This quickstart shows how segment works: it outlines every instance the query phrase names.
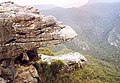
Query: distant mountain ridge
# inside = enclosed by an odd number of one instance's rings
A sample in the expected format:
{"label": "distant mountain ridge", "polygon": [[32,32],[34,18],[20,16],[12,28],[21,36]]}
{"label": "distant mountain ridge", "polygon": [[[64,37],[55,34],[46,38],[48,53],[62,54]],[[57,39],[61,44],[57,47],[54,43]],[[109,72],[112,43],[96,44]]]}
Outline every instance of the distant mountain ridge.
{"label": "distant mountain ridge", "polygon": [[[52,15],[58,18],[58,20],[62,21],[64,23],[69,25],[73,27],[74,29],[79,35],[77,39],[78,40],[73,42],[71,43],[67,45],[71,47],[75,50],[78,50],[87,54],[93,55],[93,56],[97,58],[111,63],[116,65],[120,67],[120,48],[119,50],[120,42],[119,36],[120,34],[120,15],[119,17],[120,11],[120,3],[98,3],[96,4],[87,4],[79,8],[67,8],[69,9],[61,8],[55,8],[47,10],[44,10],[43,13],[47,15]],[[74,48],[75,46],[76,48],[76,49]]]}
{"label": "distant mountain ridge", "polygon": [[[59,20],[64,22],[62,23],[66,23],[70,25],[79,33],[85,34],[86,35],[90,38],[91,38],[92,40],[91,35],[94,36],[99,35],[96,37],[102,40],[105,40],[106,33],[107,33],[113,28],[119,24],[120,23],[115,23],[116,21],[119,22],[119,12],[120,8],[119,6],[120,4],[108,4],[104,3],[106,4],[101,3],[101,4],[88,5],[78,8],[71,8],[67,9],[61,8],[54,8],[50,10],[46,10],[42,12],[45,13],[47,15],[51,14],[52,15],[56,16],[58,19]],[[85,31],[86,32],[86,29],[89,29],[95,32],[93,33],[89,33],[90,31],[87,32],[89,34],[83,33],[81,32]],[[102,24],[100,25],[100,27],[98,23]],[[105,32],[102,32],[103,30],[103,28]],[[115,25],[112,24],[114,23]],[[101,31],[101,32],[97,32],[100,31]]]}

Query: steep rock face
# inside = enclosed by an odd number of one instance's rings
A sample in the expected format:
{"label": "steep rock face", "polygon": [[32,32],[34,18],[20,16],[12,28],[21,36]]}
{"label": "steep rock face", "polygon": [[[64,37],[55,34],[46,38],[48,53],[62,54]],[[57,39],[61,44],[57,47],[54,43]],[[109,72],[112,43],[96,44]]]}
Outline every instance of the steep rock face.
{"label": "steep rock face", "polygon": [[[5,83],[7,82],[12,83],[38,83],[38,81],[42,79],[38,74],[39,70],[38,70],[34,67],[33,66],[34,61],[39,61],[37,62],[41,63],[41,57],[39,57],[37,52],[37,48],[42,47],[44,47],[53,44],[57,44],[65,42],[70,40],[77,36],[77,33],[69,26],[61,24],[63,23],[58,22],[56,18],[52,16],[48,16],[44,17],[39,10],[34,8],[35,7],[27,6],[21,6],[9,1],[10,2],[5,2],[0,4],[0,80],[1,78],[0,82]],[[70,58],[67,56],[64,61]],[[77,55],[75,54],[71,55],[72,56]],[[75,62],[77,59],[76,57]],[[67,68],[69,67],[68,65]]]}
{"label": "steep rock face", "polygon": [[113,28],[113,29],[109,34],[108,40],[109,44],[116,47],[120,47],[120,32],[118,28]]}
{"label": "steep rock face", "polygon": [[[0,37],[1,41],[1,45],[6,46],[11,46],[11,44],[13,44],[22,49],[22,51],[30,50],[31,49],[35,47],[41,47],[46,46],[50,44],[56,44],[61,43],[74,37],[78,35],[73,31],[74,30],[70,27],[59,23],[55,17],[51,16],[44,17],[40,12],[39,10],[29,6],[20,6],[11,2],[5,2],[0,4],[1,11],[0,16],[2,20],[1,24],[1,32]],[[67,32],[66,31],[66,30],[70,31],[69,33]],[[10,20],[11,22],[8,21]],[[6,27],[3,27],[4,26]]]}

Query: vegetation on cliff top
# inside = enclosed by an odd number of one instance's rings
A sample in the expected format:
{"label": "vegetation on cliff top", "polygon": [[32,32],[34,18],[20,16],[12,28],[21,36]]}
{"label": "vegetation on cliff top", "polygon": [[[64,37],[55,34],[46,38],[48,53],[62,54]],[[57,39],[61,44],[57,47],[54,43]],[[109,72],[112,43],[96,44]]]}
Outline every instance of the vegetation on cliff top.
{"label": "vegetation on cliff top", "polygon": [[88,55],[86,55],[86,57],[88,60],[88,65],[84,68],[81,70],[73,72],[74,73],[65,74],[61,77],[62,78],[58,80],[58,83],[120,83],[120,74],[116,69],[116,68],[108,63],[105,62],[100,60],[96,59],[95,58]]}
{"label": "vegetation on cliff top", "polygon": [[[93,57],[88,55],[83,55],[87,58],[88,62],[87,67],[86,65],[83,69],[76,71],[71,72],[73,73],[66,73],[62,74],[58,77],[56,78],[58,79],[54,79],[55,81],[53,82],[58,83],[120,83],[120,73],[118,69],[114,66],[104,61],[102,61]],[[54,54],[63,54],[65,50],[67,52],[69,51],[67,50],[72,51],[69,49],[64,46],[64,45],[59,45],[55,47],[57,49],[52,48],[51,48]],[[58,47],[59,51],[57,50]]]}

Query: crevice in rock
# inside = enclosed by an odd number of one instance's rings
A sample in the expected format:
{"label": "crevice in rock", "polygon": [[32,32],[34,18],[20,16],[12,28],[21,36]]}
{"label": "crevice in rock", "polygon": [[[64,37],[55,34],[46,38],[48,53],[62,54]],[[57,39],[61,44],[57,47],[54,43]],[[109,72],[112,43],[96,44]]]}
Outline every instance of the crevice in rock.
{"label": "crevice in rock", "polygon": [[20,55],[16,57],[14,61],[15,61],[16,64],[25,65],[29,65],[30,62],[35,60],[38,59],[38,55],[37,50],[38,49],[34,48],[30,50],[29,50],[25,53],[21,53]]}
{"label": "crevice in rock", "polygon": [[28,55],[30,61],[32,61],[38,58],[38,55],[37,50],[38,49],[34,48],[31,50],[27,51],[27,55]]}
{"label": "crevice in rock", "polygon": [[7,42],[4,44],[8,44],[15,41],[17,39],[12,39]]}
{"label": "crevice in rock", "polygon": [[17,64],[24,65],[28,65],[29,61],[25,60],[23,60],[23,53],[21,54],[17,57],[15,59],[15,63]]}

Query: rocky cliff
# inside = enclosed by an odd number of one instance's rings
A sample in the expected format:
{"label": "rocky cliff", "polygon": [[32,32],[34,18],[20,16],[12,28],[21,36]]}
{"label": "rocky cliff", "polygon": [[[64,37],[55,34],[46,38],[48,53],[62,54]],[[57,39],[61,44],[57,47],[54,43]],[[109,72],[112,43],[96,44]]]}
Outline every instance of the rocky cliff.
{"label": "rocky cliff", "polygon": [[[78,66],[82,61],[82,65],[88,61],[80,56],[83,56],[78,53],[72,53],[65,56],[67,57],[60,58],[56,57],[51,64],[52,65],[49,65],[49,61],[46,63],[43,62],[41,58],[42,58],[41,55],[39,57],[37,50],[41,47],[45,47],[52,44],[55,45],[61,43],[63,43],[72,39],[77,36],[77,33],[69,26],[63,24],[58,21],[57,20],[55,17],[51,16],[43,16],[39,10],[34,8],[35,7],[27,6],[21,6],[9,1],[10,2],[4,2],[0,4],[0,80],[1,78],[0,82],[5,83],[39,83],[44,82],[46,83],[46,79],[47,81],[49,79],[45,77],[47,75],[43,74],[48,70],[46,68],[48,64],[51,69],[50,70],[53,76],[54,74],[55,78],[57,73],[58,74],[60,70],[64,70],[64,69],[62,66],[64,65],[68,70],[71,66],[76,65],[73,69],[77,66],[79,70],[79,68],[82,68]],[[74,58],[74,60],[70,59],[69,60],[69,55],[72,56],[76,56],[79,58]],[[72,64],[68,65],[68,62],[65,61],[67,60]],[[60,64],[60,65],[56,67],[56,63]],[[60,63],[59,61],[60,59]],[[42,73],[42,77],[41,75]]]}

